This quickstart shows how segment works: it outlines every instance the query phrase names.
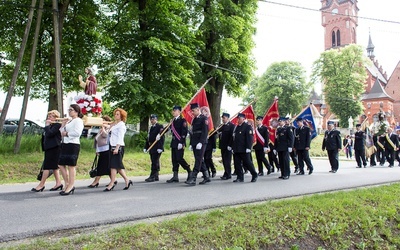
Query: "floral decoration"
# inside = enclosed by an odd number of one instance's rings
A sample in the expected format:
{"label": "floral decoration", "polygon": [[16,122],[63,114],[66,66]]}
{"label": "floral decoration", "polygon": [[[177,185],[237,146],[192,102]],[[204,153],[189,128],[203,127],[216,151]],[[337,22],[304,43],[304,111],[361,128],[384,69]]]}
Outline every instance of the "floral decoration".
{"label": "floral decoration", "polygon": [[95,97],[90,95],[81,94],[75,97],[75,99],[76,103],[80,106],[82,114],[86,115],[90,115],[97,116],[101,114],[102,110],[102,103],[101,99]]}

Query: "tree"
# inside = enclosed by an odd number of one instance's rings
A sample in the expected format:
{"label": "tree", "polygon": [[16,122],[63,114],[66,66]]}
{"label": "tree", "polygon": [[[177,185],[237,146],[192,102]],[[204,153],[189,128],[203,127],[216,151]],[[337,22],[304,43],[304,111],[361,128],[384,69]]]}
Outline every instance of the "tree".
{"label": "tree", "polygon": [[207,86],[207,96],[211,109],[212,116],[216,126],[221,120],[219,119],[222,93],[225,88],[229,94],[236,96],[241,94],[242,87],[252,79],[252,72],[254,68],[254,61],[251,56],[251,52],[254,45],[252,38],[255,32],[255,16],[257,8],[257,0],[222,0],[218,1],[206,0],[199,0],[199,6],[203,7],[199,13],[199,27],[197,31],[197,37],[202,45],[199,49],[198,60],[208,63],[201,65],[201,72],[197,76],[198,82],[202,82],[210,77],[214,77]]}
{"label": "tree", "polygon": [[171,107],[175,104],[184,105],[196,91],[193,81],[194,70],[200,70],[194,60],[195,46],[196,40],[193,32],[194,28],[191,23],[191,14],[184,0],[172,0],[168,1],[148,0],[127,1],[117,0],[108,2],[107,6],[108,10],[107,20],[104,24],[106,47],[106,57],[99,65],[108,76],[109,81],[105,98],[115,105],[124,108],[133,116],[140,121],[140,130],[147,131],[150,113],[157,113],[161,119],[165,118],[169,120]]}
{"label": "tree", "polygon": [[276,62],[271,64],[260,78],[255,83],[256,85],[254,89],[255,96],[257,99],[255,110],[258,115],[264,115],[272,103],[276,95],[279,99],[279,113],[284,116],[287,114],[296,114],[300,112],[306,100],[310,93],[312,85],[311,83],[306,82],[305,71],[299,62],[285,61],[282,62]]}
{"label": "tree", "polygon": [[[83,73],[85,67],[95,64],[100,46],[99,33],[96,27],[100,18],[99,5],[93,0],[80,1],[74,0],[61,0],[59,3],[59,30],[61,49],[61,53],[63,84],[63,92],[67,92],[80,89],[77,79],[78,75]],[[38,50],[35,65],[35,70],[32,81],[31,98],[39,98],[49,102],[49,109],[58,109],[55,82],[55,66],[52,9],[52,5],[51,1],[46,1],[44,8],[43,19],[39,39]],[[5,92],[9,88],[12,73],[17,56],[22,37],[22,33],[25,27],[26,17],[29,10],[29,0],[25,0],[14,3],[0,5],[0,10],[2,14],[0,17],[0,50],[4,59],[7,63],[0,69],[0,86]],[[30,56],[30,50],[28,49],[25,54],[15,90],[16,95],[22,95],[24,92],[25,79],[27,74]],[[29,49],[32,45],[32,34],[27,46]]]}
{"label": "tree", "polygon": [[323,52],[318,60],[314,62],[313,67],[313,74],[312,72],[314,82],[319,81],[324,83],[323,92],[332,112],[337,115],[343,128],[348,126],[348,120],[350,116],[355,117],[361,114],[363,109],[361,101],[361,96],[364,91],[364,83],[367,77],[365,65],[369,61],[364,55],[361,46],[352,44],[338,49],[333,49]]}

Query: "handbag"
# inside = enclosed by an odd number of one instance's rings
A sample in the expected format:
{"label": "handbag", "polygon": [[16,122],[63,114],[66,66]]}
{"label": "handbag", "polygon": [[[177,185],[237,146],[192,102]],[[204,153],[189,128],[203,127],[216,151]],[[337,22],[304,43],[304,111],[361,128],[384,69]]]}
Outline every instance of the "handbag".
{"label": "handbag", "polygon": [[97,176],[97,166],[98,158],[97,153],[96,155],[93,162],[91,169],[89,172],[90,177],[93,178]]}
{"label": "handbag", "polygon": [[[36,179],[39,181],[41,181],[43,174],[43,162],[40,170],[39,173],[40,174],[38,174]],[[53,174],[53,170],[50,170],[49,173],[48,177],[49,177]]]}

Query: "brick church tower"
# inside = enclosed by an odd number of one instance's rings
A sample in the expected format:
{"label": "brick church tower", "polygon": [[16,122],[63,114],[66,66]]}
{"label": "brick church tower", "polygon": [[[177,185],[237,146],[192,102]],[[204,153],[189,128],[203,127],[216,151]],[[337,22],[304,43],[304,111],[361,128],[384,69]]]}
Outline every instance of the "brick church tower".
{"label": "brick church tower", "polygon": [[322,25],[325,30],[325,47],[324,45],[325,50],[346,45],[353,44],[357,43],[356,36],[356,28],[358,25],[358,13],[357,0],[321,0]]}

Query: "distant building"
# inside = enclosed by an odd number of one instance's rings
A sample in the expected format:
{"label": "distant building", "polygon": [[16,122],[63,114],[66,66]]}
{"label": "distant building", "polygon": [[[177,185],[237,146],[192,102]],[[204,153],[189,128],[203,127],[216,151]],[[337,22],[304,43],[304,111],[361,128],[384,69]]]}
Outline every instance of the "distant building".
{"label": "distant building", "polygon": [[[370,33],[367,49],[367,55],[372,62],[370,65],[365,65],[368,77],[365,83],[365,92],[362,98],[362,103],[364,107],[364,113],[372,122],[372,116],[381,110],[385,112],[388,121],[392,126],[399,125],[400,119],[400,61],[389,78],[387,76],[382,67],[375,58],[374,51],[374,47]],[[324,45],[325,43],[325,50],[342,47],[351,44],[357,43],[358,9],[357,4],[358,0],[321,0],[321,5],[322,25],[325,30]],[[325,102],[323,97],[319,97],[319,103],[313,103],[323,117],[322,127],[326,130],[326,122],[336,118],[334,114],[330,112],[329,105]],[[313,94],[313,98],[318,98]]]}

